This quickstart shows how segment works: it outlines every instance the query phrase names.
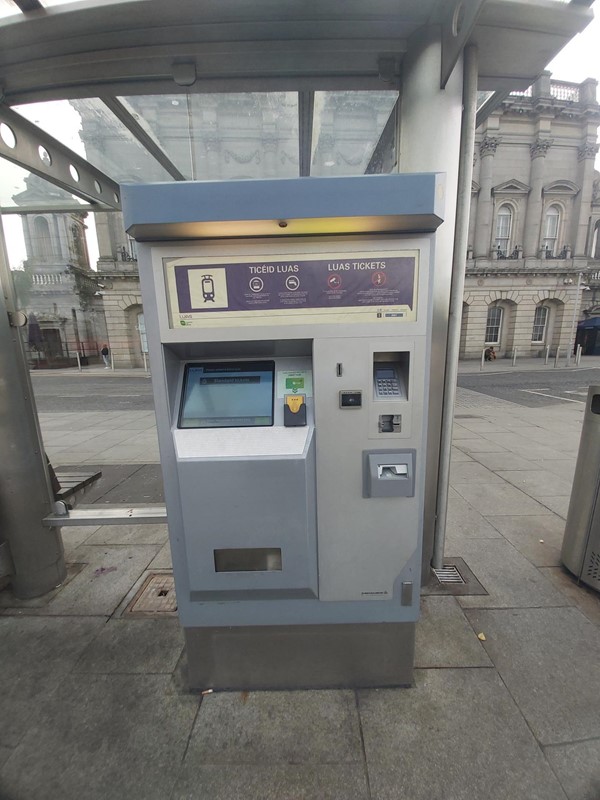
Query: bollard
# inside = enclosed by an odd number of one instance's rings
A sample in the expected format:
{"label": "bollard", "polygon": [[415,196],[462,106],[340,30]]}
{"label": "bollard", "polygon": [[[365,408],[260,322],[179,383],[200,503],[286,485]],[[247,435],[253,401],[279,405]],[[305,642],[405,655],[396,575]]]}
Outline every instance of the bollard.
{"label": "bollard", "polygon": [[114,358],[113,353],[111,348],[110,357],[111,364],[111,368],[114,372],[115,367],[114,364]]}
{"label": "bollard", "polygon": [[549,344],[546,348],[545,359],[545,365],[547,365],[549,360],[550,347]]}
{"label": "bollard", "polygon": [[483,370],[485,361],[485,347],[482,351],[480,366],[480,370]]}
{"label": "bollard", "polygon": [[517,354],[517,348],[514,348],[513,351],[512,362],[512,364],[513,368],[516,364]]}
{"label": "bollard", "polygon": [[576,354],[575,363],[577,367],[578,365],[579,367],[581,358],[582,352],[582,346],[580,343],[577,347]]}
{"label": "bollard", "polygon": [[555,369],[558,365],[558,364],[560,353],[560,347],[557,347],[555,356],[554,365]]}
{"label": "bollard", "polygon": [[76,356],[78,368],[79,372],[82,372],[82,368],[80,356],[79,352],[76,352]]}
{"label": "bollard", "polygon": [[147,358],[147,354],[144,351],[143,355],[144,369],[145,372],[148,372]]}

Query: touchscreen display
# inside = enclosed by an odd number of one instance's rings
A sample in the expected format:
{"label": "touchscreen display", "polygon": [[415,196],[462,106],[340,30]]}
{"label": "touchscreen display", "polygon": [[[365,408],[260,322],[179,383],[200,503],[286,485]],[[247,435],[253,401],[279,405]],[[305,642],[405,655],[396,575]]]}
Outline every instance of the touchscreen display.
{"label": "touchscreen display", "polygon": [[274,366],[273,361],[255,362],[238,362],[194,364],[186,364],[178,428],[188,428],[273,426]]}

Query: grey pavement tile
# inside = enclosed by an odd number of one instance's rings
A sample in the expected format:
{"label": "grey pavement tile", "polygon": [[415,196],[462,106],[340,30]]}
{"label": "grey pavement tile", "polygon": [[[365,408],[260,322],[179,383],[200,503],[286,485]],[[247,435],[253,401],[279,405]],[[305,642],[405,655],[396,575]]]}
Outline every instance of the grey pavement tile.
{"label": "grey pavement tile", "polygon": [[139,525],[108,525],[100,527],[94,534],[87,539],[86,544],[91,545],[118,544],[123,545],[156,544],[162,546],[168,541],[168,534],[166,525],[162,524],[141,524]]}
{"label": "grey pavement tile", "polygon": [[464,483],[453,485],[457,492],[472,506],[480,513],[485,516],[494,515],[532,515],[549,513],[548,509],[517,488],[505,482],[490,482],[486,485]]}
{"label": "grey pavement tile", "polygon": [[421,599],[421,615],[416,627],[415,668],[479,667],[493,666],[483,647],[454,597],[446,597],[428,596]]}
{"label": "grey pavement tile", "polygon": [[553,768],[569,800],[598,800],[600,796],[600,738],[581,742],[546,747],[544,751],[547,759]]}
{"label": "grey pavement tile", "polygon": [[453,463],[464,462],[468,462],[473,461],[472,457],[452,446],[451,451],[451,462]]}
{"label": "grey pavement tile", "polygon": [[570,604],[566,597],[552,585],[530,561],[518,552],[509,542],[502,538],[497,540],[477,540],[463,541],[459,553],[452,553],[462,557],[480,582],[488,592],[488,596],[462,596],[457,599],[462,608],[507,608],[564,606]]}
{"label": "grey pavement tile", "polygon": [[12,615],[15,611],[40,608],[46,607],[56,596],[59,592],[63,591],[65,586],[76,577],[83,568],[84,564],[78,564],[70,562],[66,566],[67,573],[63,583],[45,594],[34,598],[22,599],[15,597],[9,584],[0,591],[0,609],[6,609],[7,614]]}
{"label": "grey pavement tile", "polygon": [[345,690],[324,690],[318,691],[215,693],[204,698],[190,741],[185,763],[192,767],[207,764],[264,764],[349,764],[362,762],[362,754],[358,715],[353,691]]}
{"label": "grey pavement tile", "polygon": [[29,727],[41,700],[53,691],[70,671],[83,651],[104,626],[105,618],[78,617],[74,619],[38,617],[15,617],[1,616],[0,621],[0,672],[2,683],[0,695],[0,743],[4,746],[16,746]]}
{"label": "grey pavement tile", "polygon": [[561,517],[566,521],[570,500],[570,493],[569,495],[555,496],[540,497],[539,500],[542,504]]}
{"label": "grey pavement tile", "polygon": [[99,527],[94,526],[66,526],[61,529],[61,535],[63,543],[65,555],[67,562],[71,561],[73,555],[77,548],[89,539]]}
{"label": "grey pavement tile", "polygon": [[530,496],[538,499],[542,497],[553,496],[569,495],[571,490],[571,484],[553,473],[542,469],[534,469],[530,471],[520,470],[510,470],[498,471],[498,475],[508,482],[520,489]]}
{"label": "grey pavement tile", "polygon": [[582,615],[579,610],[573,607],[549,609],[537,608],[502,610],[480,610],[466,613],[474,628],[482,631],[486,637],[485,647],[501,677],[540,743],[544,744],[563,743],[586,738],[600,737],[600,630]]}
{"label": "grey pavement tile", "polygon": [[232,800],[238,798],[269,800],[372,800],[368,790],[364,767],[360,765],[346,764],[342,766],[329,764],[309,765],[249,765],[237,766],[229,765],[225,770],[221,765],[189,766],[185,761],[170,800]]}
{"label": "grey pavement tile", "polygon": [[538,462],[535,466],[539,465],[544,469],[557,475],[569,483],[570,487],[572,484],[576,465],[576,461],[575,457],[570,459],[545,459]]}
{"label": "grey pavement tile", "polygon": [[[8,759],[13,752],[14,748],[0,745],[0,768]],[[0,785],[0,791],[1,789],[1,783]]]}
{"label": "grey pavement tile", "polygon": [[495,528],[459,494],[450,486],[448,499],[447,536],[452,539],[473,538],[502,538]]}
{"label": "grey pavement tile", "polygon": [[452,429],[452,436],[453,440],[458,441],[466,439],[470,439],[474,438],[473,433],[455,422]]}
{"label": "grey pavement tile", "polygon": [[461,420],[461,425],[468,431],[479,434],[489,432],[489,431],[496,432],[507,431],[506,427],[492,420],[487,416],[474,419],[465,419]]}
{"label": "grey pavement tile", "polygon": [[537,468],[535,463],[507,451],[498,453],[477,453],[473,455],[475,459],[489,469],[494,471],[499,470],[529,470]]}
{"label": "grey pavement tile", "polygon": [[565,800],[561,787],[503,683],[493,669],[416,670],[416,687],[408,690],[371,690],[359,692],[359,705],[373,800],[471,800],[482,798],[489,800]]}
{"label": "grey pavement tile", "polygon": [[490,481],[498,481],[499,479],[494,473],[481,464],[475,461],[463,463],[460,462],[451,464],[450,475],[450,485],[461,483],[487,483]]}
{"label": "grey pavement tile", "polygon": [[148,567],[149,570],[158,569],[172,569],[172,557],[169,542],[167,542],[159,551],[155,558],[150,563]]}
{"label": "grey pavement tile", "polygon": [[10,800],[47,800],[54,797],[63,800],[163,800],[169,797],[180,766],[198,705],[198,698],[180,695],[173,690],[170,676],[88,675],[74,674],[66,677],[54,693],[40,702],[35,722],[0,772],[0,785]]}
{"label": "grey pavement tile", "polygon": [[106,674],[113,673],[133,674],[172,673],[176,666],[184,646],[182,630],[177,619],[148,619],[123,618],[109,620],[97,637],[86,649],[74,668],[74,672]]}
{"label": "grey pavement tile", "polygon": [[542,574],[550,580],[589,620],[597,625],[600,625],[600,594],[592,589],[585,586],[584,584],[578,583],[576,578],[572,575],[563,567],[552,567],[541,569]]}
{"label": "grey pavement tile", "polygon": [[522,554],[528,558],[535,566],[555,566],[560,564],[560,554],[564,532],[565,524],[563,519],[555,515],[544,515],[540,516],[490,516],[486,519]]}
{"label": "grey pavement tile", "polygon": [[459,440],[454,444],[457,448],[468,454],[475,454],[481,452],[502,452],[506,451],[506,448],[499,444],[488,440],[484,438],[471,438]]}
{"label": "grey pavement tile", "polygon": [[111,615],[133,583],[142,573],[158,552],[159,546],[155,545],[117,546],[90,546],[84,545],[74,552],[74,557],[78,562],[86,565],[76,577],[69,583],[44,608],[36,609],[40,613],[58,615]]}

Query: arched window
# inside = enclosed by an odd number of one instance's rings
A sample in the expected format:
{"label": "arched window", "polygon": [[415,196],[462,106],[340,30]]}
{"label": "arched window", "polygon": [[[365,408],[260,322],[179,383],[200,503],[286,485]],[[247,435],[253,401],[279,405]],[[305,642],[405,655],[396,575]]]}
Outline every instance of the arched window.
{"label": "arched window", "polygon": [[512,221],[512,211],[509,205],[502,205],[497,212],[496,225],[495,250],[499,255],[505,258],[509,255]]}
{"label": "arched window", "polygon": [[546,331],[548,319],[548,307],[544,306],[537,306],[535,310],[532,335],[532,343],[544,343],[546,336]]}
{"label": "arched window", "polygon": [[547,210],[544,223],[544,230],[542,248],[548,256],[557,256],[557,249],[559,229],[560,219],[560,210],[556,205],[552,205]]}
{"label": "arched window", "polygon": [[43,258],[50,258],[52,255],[52,247],[49,224],[46,218],[39,216],[35,218],[33,225],[34,237],[33,247],[35,256]]}
{"label": "arched window", "polygon": [[500,344],[500,339],[502,322],[503,310],[501,306],[489,306],[488,311],[486,325],[485,340],[485,344]]}

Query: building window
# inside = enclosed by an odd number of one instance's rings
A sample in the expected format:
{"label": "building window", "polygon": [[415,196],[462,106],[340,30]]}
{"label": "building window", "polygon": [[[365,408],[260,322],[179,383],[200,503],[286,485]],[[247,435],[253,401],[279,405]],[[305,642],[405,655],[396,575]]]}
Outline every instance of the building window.
{"label": "building window", "polygon": [[489,306],[486,324],[485,340],[485,344],[499,344],[502,321],[502,308],[499,306]]}
{"label": "building window", "polygon": [[532,335],[532,343],[542,343],[545,341],[546,329],[548,318],[548,308],[544,306],[538,306],[535,310]]}
{"label": "building window", "polygon": [[507,257],[509,253],[512,222],[512,213],[511,208],[507,205],[502,205],[498,212],[496,222],[496,229],[495,248],[498,255],[505,258]]}
{"label": "building window", "polygon": [[39,216],[35,218],[33,225],[33,246],[34,256],[46,259],[52,258],[52,245],[49,225],[47,220],[43,217]]}
{"label": "building window", "polygon": [[544,232],[542,248],[546,255],[548,257],[557,255],[557,247],[560,217],[560,211],[558,207],[554,205],[547,209],[544,225]]}

